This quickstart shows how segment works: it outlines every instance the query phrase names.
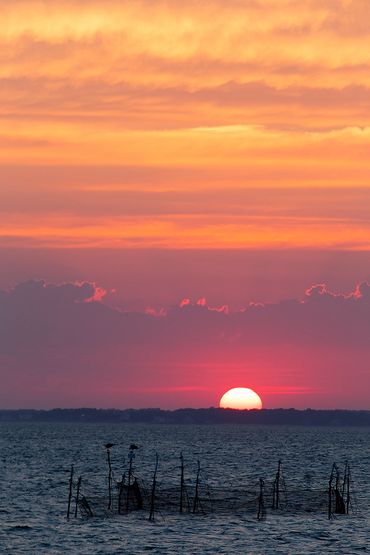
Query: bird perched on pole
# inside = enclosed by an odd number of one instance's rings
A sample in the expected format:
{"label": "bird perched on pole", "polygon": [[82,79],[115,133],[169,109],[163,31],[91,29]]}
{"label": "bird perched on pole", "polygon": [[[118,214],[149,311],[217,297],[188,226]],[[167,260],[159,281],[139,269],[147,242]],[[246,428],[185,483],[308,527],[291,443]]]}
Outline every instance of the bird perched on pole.
{"label": "bird perched on pole", "polygon": [[130,450],[134,450],[138,449],[138,446],[134,445],[136,444],[131,444],[130,446]]}
{"label": "bird perched on pole", "polygon": [[111,443],[106,443],[104,447],[108,450],[112,448],[115,444]]}

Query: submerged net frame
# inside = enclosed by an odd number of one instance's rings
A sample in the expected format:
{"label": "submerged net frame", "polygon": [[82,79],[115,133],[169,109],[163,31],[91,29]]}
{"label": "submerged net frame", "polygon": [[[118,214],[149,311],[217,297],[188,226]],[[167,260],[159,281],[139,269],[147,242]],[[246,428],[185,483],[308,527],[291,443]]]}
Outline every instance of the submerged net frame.
{"label": "submerged net frame", "polygon": [[[262,480],[250,487],[243,483],[234,483],[210,487],[205,473],[198,462],[196,477],[184,479],[183,457],[178,476],[169,475],[161,480],[157,479],[158,459],[152,484],[145,482],[130,469],[130,480],[123,474],[122,479],[113,486],[110,481],[108,496],[106,491],[81,491],[81,476],[76,486],[72,482],[72,501],[81,516],[86,517],[96,516],[105,518],[117,514],[126,514],[133,511],[138,511],[142,514],[149,513],[149,519],[154,521],[154,513],[163,517],[167,514],[191,513],[204,515],[214,513],[220,515],[234,514],[251,515],[262,521],[270,510],[282,514],[328,514],[329,519],[341,514],[348,514],[355,511],[354,503],[353,484],[350,468],[347,462],[342,479],[337,466],[333,465],[328,487],[310,488],[303,484],[288,490],[285,481],[280,460],[277,472],[273,480]],[[73,497],[73,489],[79,492]]]}

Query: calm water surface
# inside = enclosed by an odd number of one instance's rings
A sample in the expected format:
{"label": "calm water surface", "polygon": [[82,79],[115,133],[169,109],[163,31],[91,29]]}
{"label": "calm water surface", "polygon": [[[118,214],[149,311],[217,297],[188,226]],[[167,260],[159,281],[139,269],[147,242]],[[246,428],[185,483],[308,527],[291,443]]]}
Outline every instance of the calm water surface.
{"label": "calm water surface", "polygon": [[[323,428],[204,426],[172,426],[105,424],[15,424],[1,423],[0,430],[0,553],[12,555],[23,554],[136,554],[145,553],[168,554],[176,553],[271,554],[346,554],[370,552],[370,429]],[[149,485],[153,471],[155,452],[160,456],[158,489],[178,484],[180,451],[184,453],[187,484],[194,483],[197,459],[202,462],[202,490],[214,494],[238,488],[257,495],[259,477],[265,478],[267,482],[274,476],[278,459],[282,459],[288,494],[303,486],[324,495],[333,461],[342,468],[347,459],[351,465],[355,491],[354,505],[355,513],[328,521],[325,507],[316,506],[312,512],[271,511],[267,501],[267,519],[263,522],[257,522],[254,510],[217,512],[201,515],[169,513],[158,514],[154,523],[148,521],[148,514],[144,512],[100,518],[66,520],[69,468],[73,462],[77,474],[83,476],[83,493],[88,497],[106,495],[107,474],[106,455],[103,445],[108,442],[117,443],[112,450],[112,460],[116,480],[127,467],[127,455],[130,442],[139,445],[135,461],[135,472]]]}

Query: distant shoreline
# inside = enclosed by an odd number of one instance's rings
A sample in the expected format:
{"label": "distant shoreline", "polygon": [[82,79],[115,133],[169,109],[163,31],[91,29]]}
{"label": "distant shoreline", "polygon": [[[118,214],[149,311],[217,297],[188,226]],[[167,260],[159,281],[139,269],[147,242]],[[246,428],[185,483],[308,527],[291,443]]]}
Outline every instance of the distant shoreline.
{"label": "distant shoreline", "polygon": [[242,411],[237,410],[212,408],[164,410],[158,408],[138,409],[103,409],[89,408],[38,410],[34,409],[0,410],[0,422],[71,422],[104,423],[153,424],[203,424],[208,425],[225,424],[270,425],[319,426],[370,426],[370,410],[325,410],[307,409],[303,410],[291,409],[269,409]]}

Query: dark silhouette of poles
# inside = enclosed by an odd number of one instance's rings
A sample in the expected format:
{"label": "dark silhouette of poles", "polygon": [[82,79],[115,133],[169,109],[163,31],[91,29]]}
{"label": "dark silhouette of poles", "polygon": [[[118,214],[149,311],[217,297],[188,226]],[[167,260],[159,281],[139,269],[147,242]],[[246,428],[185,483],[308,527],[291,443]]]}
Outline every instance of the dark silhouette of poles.
{"label": "dark silhouette of poles", "polygon": [[71,467],[69,483],[69,493],[68,500],[67,515],[67,519],[71,518],[70,517],[71,502],[72,498],[73,485],[73,481],[74,469],[73,464]]}
{"label": "dark silhouette of poles", "polygon": [[75,507],[75,513],[74,515],[76,519],[77,517],[78,508],[80,492],[82,478],[81,475],[78,479],[77,486],[76,494]]}
{"label": "dark silhouette of poles", "polygon": [[154,521],[155,503],[155,499],[156,479],[158,467],[158,459],[159,461],[158,453],[156,453],[156,461],[155,468],[153,476],[153,480],[152,484],[151,495],[150,510],[149,519],[150,521]]}
{"label": "dark silhouette of poles", "polygon": [[[346,514],[346,508],[344,500],[341,492],[340,477],[340,472],[335,462],[332,468],[331,480],[330,485],[330,511],[333,516],[332,498],[334,494],[335,503],[334,512],[336,514]],[[335,478],[335,486],[333,487],[334,476]]]}
{"label": "dark silhouette of poles", "polygon": [[273,486],[273,498],[272,509],[279,509],[280,497],[280,492],[281,472],[281,460],[279,460],[278,463],[278,467],[276,475]]}

